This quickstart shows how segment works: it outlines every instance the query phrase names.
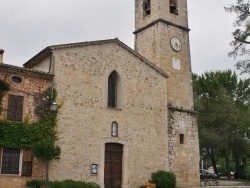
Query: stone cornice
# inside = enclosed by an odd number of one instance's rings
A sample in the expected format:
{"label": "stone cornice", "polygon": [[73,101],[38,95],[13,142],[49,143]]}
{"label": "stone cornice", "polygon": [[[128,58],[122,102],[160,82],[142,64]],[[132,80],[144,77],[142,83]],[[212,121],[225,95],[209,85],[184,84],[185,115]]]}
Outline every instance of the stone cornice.
{"label": "stone cornice", "polygon": [[136,34],[143,31],[148,28],[160,22],[165,24],[168,25],[181,29],[188,32],[190,31],[190,29],[186,27],[170,22],[163,19],[158,19],[141,28],[133,32],[135,34]]}
{"label": "stone cornice", "polygon": [[170,76],[158,67],[149,61],[141,55],[122,42],[117,38],[114,39],[102,40],[86,42],[74,43],[65,44],[49,46],[44,49],[24,64],[24,67],[29,68],[31,68],[38,63],[39,63],[39,61],[50,55],[55,50],[65,49],[70,48],[80,47],[92,45],[97,45],[111,43],[115,43],[117,44],[132,54],[138,58],[146,64],[158,72],[162,75],[167,78]]}
{"label": "stone cornice", "polygon": [[173,105],[168,105],[168,109],[169,109],[173,111],[184,112],[191,114],[198,114],[198,112],[192,110],[186,109],[181,108],[172,106]]}

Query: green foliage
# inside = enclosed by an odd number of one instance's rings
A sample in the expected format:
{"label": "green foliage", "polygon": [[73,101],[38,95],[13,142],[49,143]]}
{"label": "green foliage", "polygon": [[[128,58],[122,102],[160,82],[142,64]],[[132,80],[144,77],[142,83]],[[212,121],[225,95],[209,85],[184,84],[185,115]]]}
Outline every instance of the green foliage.
{"label": "green foliage", "polygon": [[[4,120],[0,121],[0,147],[9,147],[21,149],[24,148],[31,148],[33,144],[43,140],[50,139],[54,141],[57,139],[57,133],[55,130],[57,114],[57,111],[51,111],[50,108],[51,100],[55,100],[56,94],[57,94],[55,90],[53,90],[54,96],[53,94],[53,99],[48,98],[47,100],[43,100],[40,98],[45,98],[50,95],[50,88],[42,94],[34,95],[36,108],[35,112],[40,118],[39,122],[35,122],[30,124],[29,125],[27,117],[24,122],[20,122],[10,121]],[[9,90],[9,84],[4,81],[5,80],[0,80],[0,105],[5,92]],[[0,111],[1,113],[1,106]]]}
{"label": "green foliage", "polygon": [[50,138],[54,140],[55,140],[57,136],[54,127],[55,129],[56,119],[56,112],[51,112],[51,113],[47,118],[31,124],[19,122],[7,121],[0,121],[0,146],[16,148],[28,148],[32,147],[33,144],[42,140]]}
{"label": "green foliage", "polygon": [[26,187],[29,188],[42,188],[43,185],[45,185],[45,181],[41,180],[30,180],[32,181],[27,181],[26,183]]}
{"label": "green foliage", "polygon": [[0,80],[0,113],[1,115],[2,109],[1,104],[3,96],[4,96],[5,92],[7,92],[9,89],[9,84],[3,80]]}
{"label": "green foliage", "polygon": [[26,182],[26,187],[29,188],[99,188],[101,187],[97,184],[92,182],[78,181],[71,180],[57,181],[51,181],[47,182],[42,180],[33,180]]}
{"label": "green foliage", "polygon": [[2,80],[0,80],[0,98],[2,98],[5,92],[9,90],[9,85],[6,81]]}
{"label": "green foliage", "polygon": [[172,172],[167,172],[163,170],[160,170],[155,173],[152,173],[151,176],[151,181],[155,184],[157,188],[175,188],[176,184],[176,175]]}
{"label": "green foliage", "polygon": [[53,140],[49,139],[47,140],[42,140],[36,143],[32,146],[32,151],[35,157],[44,161],[49,161],[54,160],[52,159],[59,160],[60,158],[61,149],[60,147],[55,145]]}
{"label": "green foliage", "polygon": [[237,178],[241,179],[245,179],[250,180],[250,165],[249,164],[247,165],[243,165],[239,166],[237,170],[236,171],[238,177]]}
{"label": "green foliage", "polygon": [[219,173],[221,173],[225,174],[226,172],[226,170],[223,165],[217,165],[217,169]]}
{"label": "green foliage", "polygon": [[10,147],[17,148],[24,148],[31,147],[33,143],[48,137],[49,136],[54,137],[54,132],[52,124],[40,123],[27,124],[19,122],[15,122],[1,121],[0,124],[0,146]]}
{"label": "green foliage", "polygon": [[250,181],[250,166],[246,166],[245,170],[246,178],[246,179]]}
{"label": "green foliage", "polygon": [[[26,117],[24,122],[8,121],[6,120],[0,121],[0,147],[8,147],[21,149],[26,148],[32,148],[33,155],[44,162],[45,166],[46,177],[46,181],[48,180],[48,176],[49,162],[54,159],[59,160],[60,158],[61,149],[59,146],[55,146],[54,142],[57,138],[57,133],[55,129],[56,125],[57,111],[51,111],[50,106],[51,102],[55,100],[57,94],[55,90],[52,91],[49,89],[42,94],[35,94],[34,99],[36,108],[34,112],[40,119],[40,121],[29,124]],[[8,89],[9,91],[9,85],[4,81],[0,80],[0,103],[3,96]],[[38,186],[40,182],[38,181],[34,181],[30,183]],[[46,97],[50,96],[50,92],[54,92],[52,97]],[[43,99],[46,98],[46,100]]]}
{"label": "green foliage", "polygon": [[249,150],[249,128],[250,118],[249,114],[250,106],[250,81],[238,79],[237,74],[229,70],[222,72],[220,71],[203,73],[201,76],[193,75],[193,82],[194,94],[195,110],[199,112],[197,121],[198,125],[201,154],[204,156],[209,156],[215,169],[216,169],[216,157],[224,156],[228,174],[230,174],[231,167],[230,162],[231,154],[233,153],[235,158],[240,158],[240,156],[246,155]]}
{"label": "green foliage", "polygon": [[236,169],[235,174],[237,174],[238,177],[236,178],[242,179],[246,179],[247,178],[246,175],[246,165],[242,165],[240,166]]}
{"label": "green foliage", "polygon": [[242,73],[249,73],[250,71],[250,59],[245,57],[249,56],[250,50],[249,46],[250,42],[250,31],[249,33],[250,27],[250,11],[249,7],[250,1],[248,0],[237,0],[235,4],[232,4],[227,7],[225,7],[225,10],[230,13],[234,13],[237,15],[236,19],[234,23],[235,30],[232,34],[234,39],[231,43],[231,45],[233,49],[230,53],[229,51],[229,56],[233,56],[235,58],[238,56],[245,56],[242,61],[242,59],[241,59],[237,62],[236,67],[241,70],[242,70]]}

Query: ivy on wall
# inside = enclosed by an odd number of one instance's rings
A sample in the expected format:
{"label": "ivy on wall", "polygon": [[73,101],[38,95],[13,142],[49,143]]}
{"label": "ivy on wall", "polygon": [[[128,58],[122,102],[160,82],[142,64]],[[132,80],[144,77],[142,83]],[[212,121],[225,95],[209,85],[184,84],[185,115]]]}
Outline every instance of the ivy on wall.
{"label": "ivy on wall", "polygon": [[1,105],[4,94],[9,90],[9,84],[3,80],[0,80],[0,115],[2,111],[2,109]]}
{"label": "ivy on wall", "polygon": [[[0,147],[8,147],[21,149],[24,148],[30,148],[36,143],[40,141],[50,139],[55,141],[57,138],[57,133],[55,129],[56,123],[57,111],[51,111],[50,109],[51,99],[44,101],[44,104],[40,106],[37,106],[38,111],[43,112],[40,116],[40,120],[36,122],[32,123],[24,122],[10,121],[4,120],[0,121]],[[5,93],[5,92],[9,90],[8,84],[4,81],[0,79],[0,103]],[[46,92],[44,95],[48,96]]]}
{"label": "ivy on wall", "polygon": [[0,146],[16,148],[30,148],[35,143],[42,140],[49,139],[55,140],[56,138],[55,126],[56,122],[55,120],[56,118],[56,112],[53,112],[49,115],[52,116],[47,119],[43,119],[37,122],[31,124],[19,122],[15,122],[4,120],[5,121],[0,121]]}

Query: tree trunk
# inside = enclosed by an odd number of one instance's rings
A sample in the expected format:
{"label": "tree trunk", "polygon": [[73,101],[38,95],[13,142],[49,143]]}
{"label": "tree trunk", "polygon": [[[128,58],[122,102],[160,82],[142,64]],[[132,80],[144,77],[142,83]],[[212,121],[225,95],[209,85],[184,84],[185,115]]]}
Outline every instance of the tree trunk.
{"label": "tree trunk", "polygon": [[214,171],[215,174],[218,174],[218,171],[216,166],[216,162],[213,150],[211,150],[211,151],[210,155],[211,153],[210,157],[211,161]]}
{"label": "tree trunk", "polygon": [[218,174],[218,171],[217,170],[215,156],[213,150],[210,148],[206,148],[207,152],[212,164],[214,171],[215,174]]}
{"label": "tree trunk", "polygon": [[231,179],[231,169],[230,165],[229,150],[227,146],[225,149],[225,155],[226,169],[227,179]]}
{"label": "tree trunk", "polygon": [[239,165],[240,167],[239,162],[239,158],[237,154],[235,157],[235,169],[234,178],[237,179],[239,178]]}

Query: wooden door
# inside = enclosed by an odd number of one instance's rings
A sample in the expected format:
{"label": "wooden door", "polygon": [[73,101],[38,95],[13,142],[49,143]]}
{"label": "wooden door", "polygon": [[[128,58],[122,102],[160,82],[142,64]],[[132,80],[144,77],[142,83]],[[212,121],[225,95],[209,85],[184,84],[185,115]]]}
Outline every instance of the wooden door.
{"label": "wooden door", "polygon": [[105,165],[104,178],[104,182],[105,188],[121,188],[122,180],[122,145],[120,144],[111,143],[107,143],[106,145],[105,143]]}

